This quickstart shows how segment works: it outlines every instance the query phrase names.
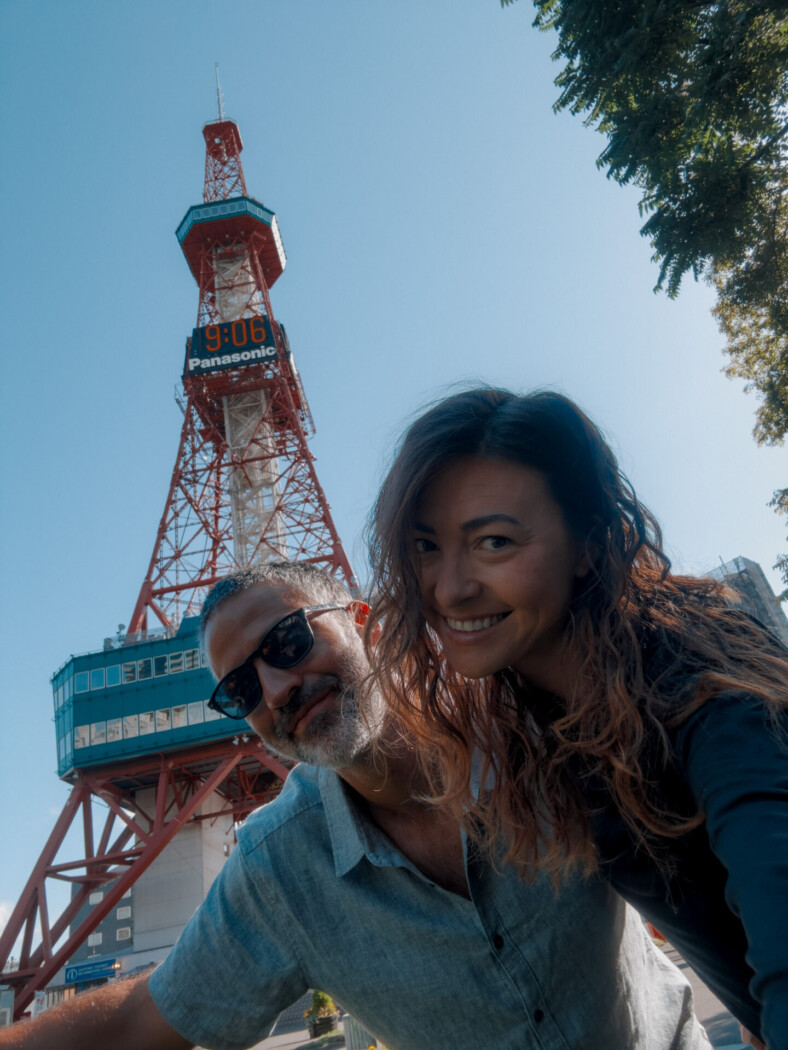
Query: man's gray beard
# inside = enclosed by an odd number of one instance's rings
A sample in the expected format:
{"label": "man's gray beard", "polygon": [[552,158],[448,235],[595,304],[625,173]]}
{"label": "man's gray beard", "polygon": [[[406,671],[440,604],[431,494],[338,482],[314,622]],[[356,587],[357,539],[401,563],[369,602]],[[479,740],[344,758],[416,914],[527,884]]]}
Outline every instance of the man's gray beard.
{"label": "man's gray beard", "polygon": [[[358,666],[349,655],[340,675],[325,675],[311,683],[309,689],[301,689],[284,708],[280,709],[271,738],[262,738],[267,747],[282,758],[330,768],[344,768],[357,764],[366,758],[381,735],[384,723],[384,704],[379,692],[368,690],[366,684],[366,669]],[[336,701],[332,708],[315,716],[298,739],[288,734],[285,728],[301,708],[315,695],[326,690],[326,685],[336,693]]]}

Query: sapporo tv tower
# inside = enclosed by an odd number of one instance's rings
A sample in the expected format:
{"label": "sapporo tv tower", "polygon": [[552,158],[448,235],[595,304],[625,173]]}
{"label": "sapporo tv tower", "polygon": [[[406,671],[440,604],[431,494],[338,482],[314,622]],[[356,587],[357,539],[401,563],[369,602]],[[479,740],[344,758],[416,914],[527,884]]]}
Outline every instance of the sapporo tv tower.
{"label": "sapporo tv tower", "polygon": [[[312,420],[283,326],[274,317],[268,291],[284,270],[285,256],[275,214],[247,193],[241,161],[242,140],[237,125],[224,117],[217,72],[218,119],[203,127],[206,149],[204,203],[191,207],[175,232],[199,289],[198,324],[187,341],[183,380],[183,423],[175,466],[149,565],[126,632],[105,640],[103,650],[70,658],[52,677],[59,775],[74,787],[0,940],[0,983],[14,988],[14,1018],[45,988],[47,1006],[92,982],[140,968],[164,957],[233,846],[233,825],[278,791],[288,771],[253,735],[239,735],[239,725],[206,708],[213,682],[198,649],[197,620],[204,593],[218,578],[237,568],[280,558],[319,563],[355,588],[353,573],[338,536],[307,445]],[[54,878],[70,885],[71,897],[61,915],[50,914],[46,891]],[[84,848],[65,861],[58,855],[71,828]],[[22,938],[18,965],[5,966],[18,939]],[[166,849],[178,832],[177,859]]]}

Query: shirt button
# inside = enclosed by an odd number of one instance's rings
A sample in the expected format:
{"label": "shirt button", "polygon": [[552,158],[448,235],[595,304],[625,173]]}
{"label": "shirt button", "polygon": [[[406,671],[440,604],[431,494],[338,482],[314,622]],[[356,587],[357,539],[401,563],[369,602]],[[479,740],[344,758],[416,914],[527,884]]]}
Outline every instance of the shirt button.
{"label": "shirt button", "polygon": [[534,1012],[534,1020],[538,1023],[542,1021],[544,1017],[544,1013],[542,1009],[537,1008]]}
{"label": "shirt button", "polygon": [[499,950],[503,947],[504,943],[503,937],[500,934],[496,933],[493,938],[493,944],[496,949]]}

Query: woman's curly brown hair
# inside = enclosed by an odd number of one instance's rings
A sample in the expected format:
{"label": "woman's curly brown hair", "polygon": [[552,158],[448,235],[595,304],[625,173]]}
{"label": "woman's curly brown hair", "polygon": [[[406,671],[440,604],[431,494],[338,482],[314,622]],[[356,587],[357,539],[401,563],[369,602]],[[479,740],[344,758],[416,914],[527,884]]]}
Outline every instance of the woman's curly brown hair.
{"label": "woman's curly brown hair", "polygon": [[[374,576],[371,622],[383,625],[372,656],[376,680],[401,716],[407,732],[416,738],[434,797],[457,808],[470,834],[490,842],[502,836],[508,847],[507,856],[527,875],[541,868],[557,878],[577,866],[590,873],[597,863],[581,789],[583,777],[601,779],[638,842],[659,861],[659,837],[676,837],[702,822],[702,815],[669,813],[660,804],[655,782],[670,757],[666,730],[723,691],[744,690],[761,698],[773,712],[788,706],[787,652],[756,622],[731,608],[723,587],[714,581],[672,575],[657,522],[638,499],[597,428],[571,400],[549,390],[520,396],[505,390],[481,388],[454,395],[432,407],[409,428],[371,514],[368,530]],[[529,687],[509,668],[480,680],[465,679],[446,664],[437,639],[424,620],[412,531],[415,511],[430,482],[450,463],[470,456],[515,462],[539,471],[593,569],[577,582],[566,624],[567,643],[579,657],[583,690],[557,701]]]}

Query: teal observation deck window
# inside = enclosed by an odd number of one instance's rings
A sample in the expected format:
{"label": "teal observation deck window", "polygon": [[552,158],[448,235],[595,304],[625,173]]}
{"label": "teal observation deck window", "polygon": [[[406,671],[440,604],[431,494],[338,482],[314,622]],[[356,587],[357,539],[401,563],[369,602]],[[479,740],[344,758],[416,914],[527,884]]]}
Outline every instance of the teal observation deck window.
{"label": "teal observation deck window", "polygon": [[196,618],[185,619],[176,634],[106,640],[104,650],[72,656],[52,677],[59,776],[67,779],[78,769],[234,736],[243,727],[207,707],[215,682],[199,650]]}

